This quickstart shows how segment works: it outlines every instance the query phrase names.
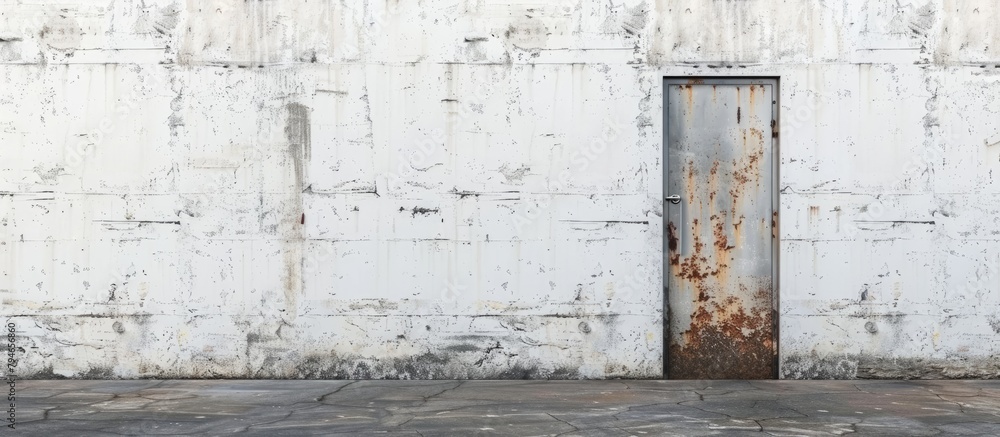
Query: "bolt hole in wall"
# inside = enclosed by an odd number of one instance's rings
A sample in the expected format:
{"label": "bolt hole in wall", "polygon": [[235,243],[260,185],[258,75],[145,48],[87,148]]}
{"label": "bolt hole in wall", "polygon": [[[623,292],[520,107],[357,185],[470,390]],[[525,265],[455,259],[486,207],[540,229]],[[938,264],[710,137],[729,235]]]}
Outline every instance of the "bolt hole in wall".
{"label": "bolt hole in wall", "polygon": [[778,78],[713,77],[709,78],[669,77],[664,78],[664,212],[665,331],[665,376],[671,379],[771,379],[777,377],[777,326],[778,209],[777,186]]}

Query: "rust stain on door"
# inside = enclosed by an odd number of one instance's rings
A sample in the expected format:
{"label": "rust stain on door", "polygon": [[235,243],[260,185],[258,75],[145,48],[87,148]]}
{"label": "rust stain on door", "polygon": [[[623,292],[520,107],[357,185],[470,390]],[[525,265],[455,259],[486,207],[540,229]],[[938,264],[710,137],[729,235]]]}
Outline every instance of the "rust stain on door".
{"label": "rust stain on door", "polygon": [[681,204],[667,205],[665,253],[668,321],[667,377],[677,379],[768,379],[776,376],[774,250],[777,216],[773,200],[773,136],[763,134],[771,130],[775,119],[775,85],[768,83],[741,83],[725,80],[707,84],[674,85],[667,80],[665,122],[666,157],[665,194],[681,194]]}

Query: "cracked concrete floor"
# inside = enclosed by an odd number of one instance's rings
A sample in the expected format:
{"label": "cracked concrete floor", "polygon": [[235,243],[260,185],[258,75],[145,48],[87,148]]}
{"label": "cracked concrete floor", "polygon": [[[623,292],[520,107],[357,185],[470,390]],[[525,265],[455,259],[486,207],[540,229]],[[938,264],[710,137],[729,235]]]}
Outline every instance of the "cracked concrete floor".
{"label": "cracked concrete floor", "polygon": [[412,435],[416,436],[461,435],[657,436],[662,435],[912,435],[1000,435],[1000,381],[584,381],[247,381],[235,380],[99,381],[57,380],[17,382],[16,432],[32,435],[222,435],[237,433],[249,435]]}

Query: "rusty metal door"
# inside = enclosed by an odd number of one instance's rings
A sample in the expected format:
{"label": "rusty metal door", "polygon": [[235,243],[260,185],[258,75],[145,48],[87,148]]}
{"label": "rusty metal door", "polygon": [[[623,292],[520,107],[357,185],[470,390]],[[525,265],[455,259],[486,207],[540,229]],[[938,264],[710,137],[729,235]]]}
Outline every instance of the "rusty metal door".
{"label": "rusty metal door", "polygon": [[673,379],[769,379],[777,376],[776,250],[777,246],[776,148],[778,87],[776,79],[686,79],[664,80],[664,125],[665,265],[667,346],[666,375]]}

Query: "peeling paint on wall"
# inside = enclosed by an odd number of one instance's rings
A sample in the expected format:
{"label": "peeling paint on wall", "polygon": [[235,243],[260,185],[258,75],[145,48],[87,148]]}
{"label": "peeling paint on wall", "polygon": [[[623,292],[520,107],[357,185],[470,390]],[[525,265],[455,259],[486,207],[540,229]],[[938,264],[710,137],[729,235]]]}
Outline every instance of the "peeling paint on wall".
{"label": "peeling paint on wall", "polygon": [[0,0],[0,242],[0,297],[4,316],[16,323],[24,345],[19,369],[26,377],[117,378],[658,378],[663,376],[662,201],[662,76],[765,76],[781,78],[780,172],[780,375],[786,378],[995,377],[1000,349],[995,320],[1000,298],[1000,122],[1000,44],[993,29],[1000,5],[952,0],[883,2],[663,1],[521,3],[507,2],[248,2],[233,0],[45,4]]}

